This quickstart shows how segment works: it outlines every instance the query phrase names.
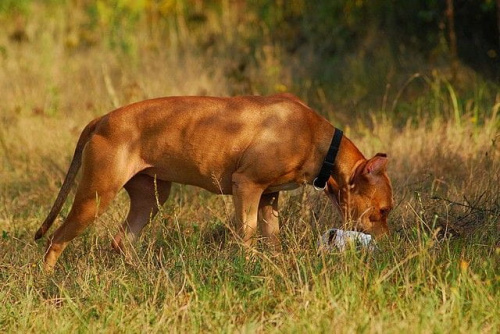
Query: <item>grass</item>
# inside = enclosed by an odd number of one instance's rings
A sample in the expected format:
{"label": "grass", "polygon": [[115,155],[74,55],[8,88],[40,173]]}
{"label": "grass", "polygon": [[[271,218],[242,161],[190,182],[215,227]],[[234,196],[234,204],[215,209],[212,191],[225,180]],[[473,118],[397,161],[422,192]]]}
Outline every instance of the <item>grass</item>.
{"label": "grass", "polygon": [[[204,54],[194,45],[205,36],[201,34],[183,44],[179,36],[191,36],[187,30],[171,34],[170,49],[157,48],[144,38],[127,37],[124,47],[112,48],[104,40],[87,47],[68,43],[64,7],[53,17],[44,6],[38,5],[38,13],[26,26],[29,42],[10,41],[8,32],[15,28],[14,20],[0,18],[6,29],[0,31],[0,89],[4,95],[0,110],[0,296],[0,332],[290,332],[364,332],[369,333],[432,332],[495,333],[500,327],[500,234],[500,195],[499,101],[488,84],[474,77],[468,90],[437,72],[415,78],[403,75],[377,97],[381,104],[352,116],[346,106],[352,104],[347,93],[342,101],[309,79],[299,86],[290,72],[294,62],[277,46],[269,45],[251,55],[254,59],[242,73],[232,56],[245,54],[231,38]],[[65,251],[53,276],[41,272],[44,243],[33,243],[33,235],[47,213],[59,189],[81,128],[92,118],[123,104],[155,96],[194,94],[229,95],[240,93],[268,93],[293,89],[344,131],[368,157],[380,151],[390,154],[389,173],[393,181],[396,206],[389,220],[394,234],[373,254],[351,252],[316,255],[316,242],[319,235],[339,220],[323,195],[305,187],[280,197],[283,253],[274,257],[258,246],[252,254],[243,254],[226,227],[232,216],[231,198],[176,184],[170,199],[134,246],[133,262],[110,251],[110,241],[127,211],[128,200],[122,192],[110,208],[82,237],[75,239]],[[210,29],[228,35],[220,22],[209,16]],[[367,75],[358,94],[371,90]],[[356,76],[363,77],[363,66],[356,65]],[[68,212],[70,200],[63,209],[63,218]],[[372,72],[385,71],[383,65]]]}
{"label": "grass", "polygon": [[166,224],[161,219],[149,227],[137,248],[137,257],[132,265],[109,251],[109,231],[101,227],[89,232],[74,242],[62,258],[61,265],[53,276],[47,276],[40,271],[41,248],[26,241],[32,233],[18,232],[3,239],[1,294],[5,306],[0,314],[0,324],[4,330],[14,332],[36,331],[51,332],[88,331],[97,332],[162,332],[168,329],[184,332],[203,331],[221,332],[304,331],[329,332],[334,328],[340,332],[400,332],[407,329],[416,332],[494,332],[498,325],[498,251],[492,247],[493,240],[439,240],[423,232],[382,246],[381,251],[374,255],[359,253],[316,255],[312,233],[286,226],[285,241],[290,244],[286,252],[273,258],[258,250],[247,260],[236,247],[226,246],[220,249],[219,244],[205,239],[211,228],[207,226],[197,230],[191,224],[179,221]]}

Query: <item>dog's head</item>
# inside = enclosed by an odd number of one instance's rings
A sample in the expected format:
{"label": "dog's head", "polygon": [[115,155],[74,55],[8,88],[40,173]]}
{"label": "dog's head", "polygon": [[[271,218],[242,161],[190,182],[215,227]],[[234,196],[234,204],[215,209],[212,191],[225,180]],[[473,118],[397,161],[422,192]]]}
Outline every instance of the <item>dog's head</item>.
{"label": "dog's head", "polygon": [[379,153],[369,160],[364,159],[360,160],[355,164],[350,177],[344,184],[338,184],[331,176],[328,182],[325,191],[329,197],[339,209],[344,220],[344,224],[348,227],[378,237],[389,233],[389,228],[387,222],[388,215],[393,206],[392,189],[391,183],[386,171],[386,167],[388,160],[386,154]]}

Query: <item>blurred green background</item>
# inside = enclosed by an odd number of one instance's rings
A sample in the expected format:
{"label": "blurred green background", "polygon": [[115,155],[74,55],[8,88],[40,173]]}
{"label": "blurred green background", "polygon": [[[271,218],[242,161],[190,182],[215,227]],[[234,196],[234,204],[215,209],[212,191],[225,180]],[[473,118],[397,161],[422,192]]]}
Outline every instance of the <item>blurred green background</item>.
{"label": "blurred green background", "polygon": [[[499,102],[500,62],[500,0],[334,0],[247,1],[243,0],[45,0],[0,0],[0,22],[6,38],[0,40],[0,55],[5,59],[16,56],[15,46],[45,43],[47,48],[59,47],[66,57],[91,54],[89,50],[102,50],[117,57],[116,68],[143,68],[148,56],[150,61],[161,62],[160,54],[178,57],[173,63],[182,64],[187,55],[194,57],[208,76],[217,71],[224,80],[226,89],[212,89],[218,82],[213,82],[202,89],[178,93],[218,95],[255,94],[262,95],[285,91],[293,92],[326,115],[347,123],[355,116],[364,116],[367,112],[385,115],[402,125],[412,119],[441,116],[478,122],[491,115],[493,107]],[[148,98],[158,93],[146,93],[140,98]],[[131,102],[118,97],[119,104]]]}

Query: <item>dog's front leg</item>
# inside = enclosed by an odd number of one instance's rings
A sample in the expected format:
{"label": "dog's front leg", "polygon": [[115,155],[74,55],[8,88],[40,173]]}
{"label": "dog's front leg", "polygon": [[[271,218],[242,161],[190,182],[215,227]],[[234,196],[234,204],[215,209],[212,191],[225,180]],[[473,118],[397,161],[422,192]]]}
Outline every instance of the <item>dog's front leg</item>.
{"label": "dog's front leg", "polygon": [[269,246],[272,252],[278,252],[281,250],[281,246],[279,236],[278,202],[279,192],[263,194],[260,200],[259,207],[259,223],[262,234]]}
{"label": "dog's front leg", "polygon": [[262,186],[260,186],[249,180],[243,174],[234,174],[232,180],[233,184],[232,188],[234,207],[235,205],[236,223],[237,231],[241,237],[243,242],[247,246],[251,246],[254,242],[253,237],[257,229],[257,223],[259,203],[263,190]]}

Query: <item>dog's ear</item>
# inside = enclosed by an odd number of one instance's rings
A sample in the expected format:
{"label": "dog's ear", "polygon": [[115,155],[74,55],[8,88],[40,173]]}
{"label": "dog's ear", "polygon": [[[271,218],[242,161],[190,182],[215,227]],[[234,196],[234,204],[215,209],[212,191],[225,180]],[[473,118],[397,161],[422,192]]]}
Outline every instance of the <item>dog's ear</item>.
{"label": "dog's ear", "polygon": [[388,160],[387,155],[384,153],[377,153],[373,158],[369,159],[363,169],[362,174],[366,176],[375,175],[381,174],[381,173],[386,171],[386,167]]}
{"label": "dog's ear", "polygon": [[360,162],[355,166],[353,171],[349,180],[349,184],[352,190],[355,186],[356,182],[361,177],[363,177],[369,181],[375,177],[386,171],[386,167],[388,160],[386,153],[377,153],[373,158]]}

